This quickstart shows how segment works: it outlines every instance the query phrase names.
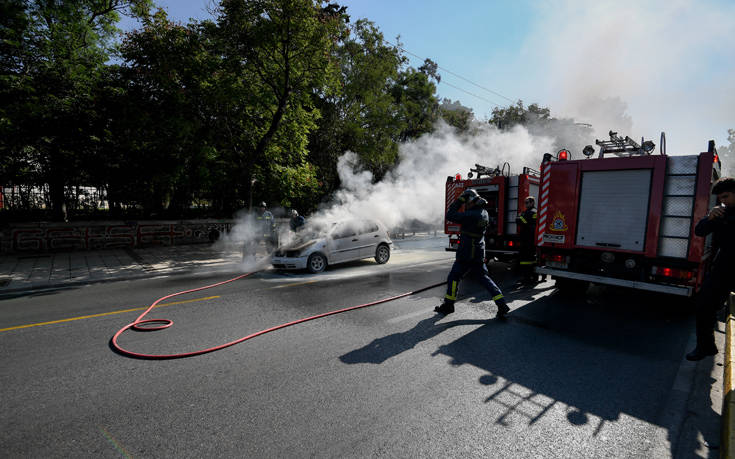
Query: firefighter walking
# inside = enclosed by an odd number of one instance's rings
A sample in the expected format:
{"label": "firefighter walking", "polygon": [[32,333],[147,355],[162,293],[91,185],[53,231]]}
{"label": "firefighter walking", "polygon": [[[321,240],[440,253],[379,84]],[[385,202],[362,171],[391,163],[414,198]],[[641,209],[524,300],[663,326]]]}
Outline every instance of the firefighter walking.
{"label": "firefighter walking", "polygon": [[[535,274],[536,258],[535,236],[537,221],[537,211],[535,205],[535,199],[532,195],[525,199],[525,210],[517,217],[516,222],[519,228],[520,245],[519,254],[519,270],[521,277],[521,283],[526,284],[533,284],[537,282],[537,275]],[[541,279],[545,279],[544,275]]]}
{"label": "firefighter walking", "polygon": [[702,237],[712,234],[714,256],[701,288],[695,300],[696,310],[696,348],[685,357],[689,360],[696,361],[718,353],[714,338],[714,332],[717,311],[721,309],[731,291],[735,290],[735,178],[722,178],[712,187],[712,194],[716,195],[719,204],[710,210],[707,216],[700,220],[695,227],[695,235]]}
{"label": "firefighter walking", "polygon": [[[485,243],[484,236],[489,223],[489,217],[487,211],[482,207],[486,202],[474,189],[468,189],[455,202],[450,205],[446,215],[447,219],[461,225],[460,239],[455,261],[447,279],[447,292],[442,304],[434,309],[437,313],[446,315],[454,312],[454,305],[456,301],[460,281],[466,274],[472,274],[478,277],[483,285],[490,293],[498,308],[497,317],[502,318],[508,313],[509,309],[501,291],[491,278],[484,262],[485,252]],[[465,204],[465,212],[459,212],[459,207]]]}

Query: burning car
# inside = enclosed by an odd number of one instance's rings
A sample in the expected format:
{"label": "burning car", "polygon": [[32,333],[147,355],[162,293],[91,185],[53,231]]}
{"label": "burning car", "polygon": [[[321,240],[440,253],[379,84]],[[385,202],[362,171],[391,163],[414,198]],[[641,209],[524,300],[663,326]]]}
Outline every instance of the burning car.
{"label": "burning car", "polygon": [[278,269],[295,270],[306,269],[313,273],[322,272],[327,266],[361,259],[372,258],[379,264],[385,264],[390,258],[392,242],[386,229],[378,220],[347,220],[327,226],[310,225],[302,230],[294,241],[276,250],[272,257],[271,264]]}

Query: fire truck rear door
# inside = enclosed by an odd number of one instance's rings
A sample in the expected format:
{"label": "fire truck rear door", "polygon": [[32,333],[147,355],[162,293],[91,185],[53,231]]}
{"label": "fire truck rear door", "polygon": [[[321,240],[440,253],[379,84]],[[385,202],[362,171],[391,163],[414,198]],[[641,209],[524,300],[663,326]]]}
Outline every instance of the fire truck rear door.
{"label": "fire truck rear door", "polygon": [[637,251],[644,252],[651,180],[651,169],[630,169],[632,170],[588,171],[582,173],[578,227],[576,242],[577,246]]}

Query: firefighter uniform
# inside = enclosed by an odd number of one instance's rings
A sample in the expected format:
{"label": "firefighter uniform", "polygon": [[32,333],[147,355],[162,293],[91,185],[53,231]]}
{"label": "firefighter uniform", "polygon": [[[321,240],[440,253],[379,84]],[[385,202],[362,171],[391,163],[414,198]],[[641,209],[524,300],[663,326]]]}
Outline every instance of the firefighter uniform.
{"label": "firefighter uniform", "polygon": [[258,237],[265,242],[266,247],[269,253],[275,245],[275,241],[276,227],[275,220],[271,212],[266,210],[256,216],[256,225],[260,230]]}
{"label": "firefighter uniform", "polygon": [[728,207],[723,217],[710,219],[706,217],[699,221],[695,228],[695,235],[702,237],[712,234],[712,242],[714,254],[709,271],[706,275],[700,290],[695,300],[696,310],[696,325],[697,345],[695,350],[686,356],[690,360],[698,360],[706,356],[716,354],[717,350],[714,339],[714,332],[717,311],[723,306],[731,291],[735,290],[735,207]]}
{"label": "firefighter uniform", "polygon": [[535,233],[537,221],[537,212],[535,207],[531,206],[516,218],[516,222],[519,228],[520,245],[519,252],[519,261],[520,273],[524,282],[533,282],[537,279],[534,270],[536,263]]}
{"label": "firefighter uniform", "polygon": [[243,249],[243,259],[248,256],[255,256],[257,248],[262,240],[265,244],[267,253],[271,253],[275,247],[276,243],[276,225],[275,220],[271,212],[266,209],[266,203],[262,202],[259,206],[259,210],[254,213],[253,220],[253,237],[247,239]]}
{"label": "firefighter uniform", "polygon": [[459,207],[467,201],[477,204],[483,201],[476,192],[470,193],[466,192],[459,199],[450,205],[446,215],[447,220],[461,224],[460,238],[455,260],[447,280],[447,291],[442,305],[434,310],[445,315],[454,312],[454,304],[456,300],[460,281],[465,275],[470,274],[477,276],[483,285],[490,293],[498,308],[498,317],[504,316],[509,310],[501,291],[491,278],[484,262],[485,252],[485,246],[484,235],[489,223],[488,213],[479,205],[472,205],[470,209],[459,213]]}

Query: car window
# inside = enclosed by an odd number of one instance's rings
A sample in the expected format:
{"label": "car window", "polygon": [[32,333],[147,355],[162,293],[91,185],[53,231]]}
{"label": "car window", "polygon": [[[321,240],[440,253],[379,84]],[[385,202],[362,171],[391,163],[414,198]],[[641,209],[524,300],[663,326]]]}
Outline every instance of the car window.
{"label": "car window", "polygon": [[372,233],[380,231],[379,230],[379,228],[377,224],[373,222],[364,222],[360,229],[360,234]]}
{"label": "car window", "polygon": [[332,233],[332,238],[337,239],[355,236],[357,233],[354,224],[350,223],[343,223],[338,225]]}

